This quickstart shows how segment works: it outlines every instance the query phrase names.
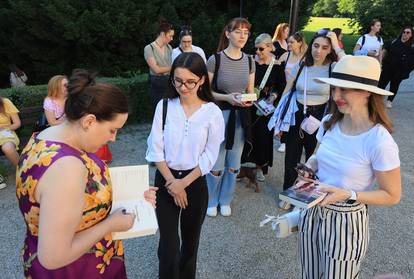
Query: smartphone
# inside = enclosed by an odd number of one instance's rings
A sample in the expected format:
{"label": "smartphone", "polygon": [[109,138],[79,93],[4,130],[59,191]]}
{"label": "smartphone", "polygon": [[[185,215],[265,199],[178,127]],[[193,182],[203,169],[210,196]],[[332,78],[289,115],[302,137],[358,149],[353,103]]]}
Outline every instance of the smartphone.
{"label": "smartphone", "polygon": [[298,163],[295,169],[299,176],[304,177],[305,177],[306,173],[308,176],[307,178],[314,180],[319,180],[319,179],[313,170],[302,163]]}

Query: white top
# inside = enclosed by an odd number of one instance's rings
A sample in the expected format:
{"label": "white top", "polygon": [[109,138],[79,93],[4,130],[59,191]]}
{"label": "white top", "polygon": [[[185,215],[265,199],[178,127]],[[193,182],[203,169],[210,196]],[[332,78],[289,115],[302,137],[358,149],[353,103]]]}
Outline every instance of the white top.
{"label": "white top", "polygon": [[220,145],[224,139],[224,134],[225,126],[222,112],[217,105],[212,102],[204,104],[187,119],[179,98],[176,98],[168,101],[167,116],[164,131],[164,137],[162,131],[162,99],[157,105],[152,126],[151,132],[147,140],[148,147],[146,155],[146,160],[150,162],[158,162],[165,161],[169,167],[175,170],[188,170],[199,166],[203,175],[207,174],[213,167],[217,159],[219,151]]}
{"label": "white top", "polygon": [[398,147],[391,135],[382,125],[378,124],[373,127],[369,130],[361,134],[354,136],[347,135],[342,133],[337,123],[323,135],[324,130],[323,124],[331,115],[327,115],[323,119],[316,137],[320,144],[316,154],[318,165],[317,175],[322,182],[341,188],[357,191],[367,191],[373,189],[376,180],[374,171],[388,171],[396,168],[400,166],[399,153]]}
{"label": "white top", "polygon": [[[330,86],[325,83],[316,82],[314,78],[329,77],[329,68],[330,64],[325,64],[325,65],[305,67],[302,70],[297,81],[296,87],[297,97],[297,101],[302,104],[304,104],[304,96],[305,82],[307,90],[306,95],[306,105],[311,106],[318,105],[326,103],[329,99],[330,90]],[[293,81],[296,77],[300,67],[300,65],[298,62],[291,70],[289,78]],[[337,62],[333,62],[330,70],[333,70]],[[307,77],[306,82],[305,79],[305,71],[307,71]]]}
{"label": "white top", "polygon": [[369,51],[376,51],[377,54],[379,54],[379,50],[381,49],[383,45],[383,41],[381,37],[379,41],[377,36],[372,36],[368,34],[365,34],[359,38],[356,44],[362,45],[362,40],[364,35],[365,37],[365,42],[361,49],[365,49]]}
{"label": "white top", "polygon": [[20,77],[18,76],[13,72],[11,72],[10,75],[10,81],[11,87],[21,87],[25,86],[28,79],[25,73],[22,74],[24,75]]}
{"label": "white top", "polygon": [[[203,59],[205,63],[206,61],[206,57],[204,52],[203,49],[197,46],[191,45],[192,51],[193,52],[198,53]],[[178,46],[177,48],[174,48],[172,52],[172,62],[182,53]]]}

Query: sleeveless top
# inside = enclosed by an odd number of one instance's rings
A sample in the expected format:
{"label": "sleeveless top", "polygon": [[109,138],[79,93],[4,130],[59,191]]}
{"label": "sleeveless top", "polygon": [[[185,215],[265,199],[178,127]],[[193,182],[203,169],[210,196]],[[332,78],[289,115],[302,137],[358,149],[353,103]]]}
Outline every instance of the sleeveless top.
{"label": "sleeveless top", "polygon": [[37,256],[38,237],[40,204],[36,202],[34,193],[39,180],[48,168],[60,158],[67,156],[73,156],[80,159],[84,164],[87,170],[86,184],[84,195],[85,204],[83,210],[82,218],[77,228],[77,232],[87,229],[105,219],[111,210],[112,202],[112,188],[108,167],[92,153],[83,153],[64,143],[38,139],[34,135],[22,152],[16,172],[16,194],[21,212],[27,226],[27,230],[22,253],[22,259],[25,277],[46,279],[59,278],[71,279],[80,278],[126,278],[126,274],[124,262],[124,254],[122,242],[117,240],[113,241],[111,234],[105,236],[78,259],[66,266],[53,270],[48,270],[41,265]]}

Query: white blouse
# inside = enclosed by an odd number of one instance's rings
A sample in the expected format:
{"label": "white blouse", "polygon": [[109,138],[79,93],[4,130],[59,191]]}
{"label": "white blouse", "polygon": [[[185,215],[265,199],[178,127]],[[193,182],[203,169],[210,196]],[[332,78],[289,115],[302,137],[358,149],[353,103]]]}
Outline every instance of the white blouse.
{"label": "white blouse", "polygon": [[217,159],[221,143],[223,142],[224,138],[225,125],[222,113],[218,106],[211,102],[204,104],[187,119],[179,98],[176,98],[168,101],[167,115],[164,130],[164,136],[162,130],[162,99],[157,105],[153,122],[151,132],[147,140],[148,147],[146,155],[146,160],[150,162],[159,162],[166,161],[168,167],[177,170],[188,170],[199,166],[202,174],[203,175],[207,174],[213,167]]}

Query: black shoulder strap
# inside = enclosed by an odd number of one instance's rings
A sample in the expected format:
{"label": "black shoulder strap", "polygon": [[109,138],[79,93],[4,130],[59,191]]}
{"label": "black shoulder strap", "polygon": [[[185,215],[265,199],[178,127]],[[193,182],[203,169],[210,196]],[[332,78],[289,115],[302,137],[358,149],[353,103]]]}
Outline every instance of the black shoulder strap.
{"label": "black shoulder strap", "polygon": [[212,83],[213,88],[211,89],[216,92],[218,91],[217,82],[218,71],[220,66],[220,61],[221,57],[220,53],[216,53],[214,54],[215,60],[215,68]]}
{"label": "black shoulder strap", "polygon": [[[331,87],[329,87],[329,98],[327,103],[326,104],[323,115],[324,116],[328,114],[332,106],[333,100],[331,89]],[[331,77],[332,69],[332,63],[330,63],[329,68],[329,72],[328,77]],[[324,134],[326,132],[325,130]]]}
{"label": "black shoulder strap", "polygon": [[252,65],[252,59],[251,55],[248,55],[249,65],[249,76],[251,71],[251,70],[253,66]]}
{"label": "black shoulder strap", "polygon": [[298,72],[292,86],[290,91],[289,94],[288,100],[286,101],[285,106],[281,115],[280,119],[282,119],[284,118],[286,114],[292,98],[293,94],[296,90],[296,84],[299,77],[305,65],[304,61],[302,61],[299,68]]}
{"label": "black shoulder strap", "polygon": [[164,98],[163,100],[162,115],[162,131],[164,131],[166,120],[168,105],[168,98]]}
{"label": "black shoulder strap", "polygon": [[183,53],[183,49],[182,51],[181,47],[178,47],[181,53]]}
{"label": "black shoulder strap", "polygon": [[380,44],[382,40],[381,36],[378,35],[377,38],[378,42],[380,42]]}
{"label": "black shoulder strap", "polygon": [[366,37],[365,39],[365,35],[362,36],[361,49],[362,47],[365,43]]}

